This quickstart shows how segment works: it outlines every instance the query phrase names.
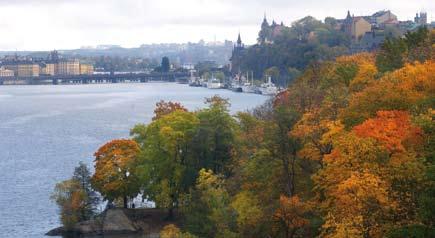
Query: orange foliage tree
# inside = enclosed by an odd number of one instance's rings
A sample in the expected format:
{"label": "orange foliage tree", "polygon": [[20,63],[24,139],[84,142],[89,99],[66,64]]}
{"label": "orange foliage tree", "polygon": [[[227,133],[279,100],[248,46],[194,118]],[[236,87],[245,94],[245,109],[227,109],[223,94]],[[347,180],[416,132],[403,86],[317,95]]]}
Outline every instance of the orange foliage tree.
{"label": "orange foliage tree", "polygon": [[377,111],[384,110],[404,110],[417,113],[426,111],[430,106],[430,99],[435,93],[435,61],[428,61],[424,63],[417,63],[414,65],[407,64],[403,68],[392,73],[387,74],[375,83],[370,85],[360,92],[353,94],[349,101],[349,106],[342,110],[340,114],[340,118],[347,127],[350,128],[361,123],[367,119],[375,116]]}
{"label": "orange foliage tree", "polygon": [[362,124],[353,128],[354,133],[361,137],[371,137],[382,143],[391,152],[405,152],[405,145],[417,145],[422,143],[422,133],[421,129],[411,124],[409,113],[405,111],[377,111],[377,117],[373,119],[369,119]]}
{"label": "orange foliage tree", "polygon": [[418,220],[415,209],[418,199],[417,194],[421,191],[424,172],[423,164],[418,159],[416,152],[421,144],[421,130],[417,127],[413,126],[408,113],[403,111],[379,111],[376,118],[369,119],[349,132],[344,131],[332,140],[334,148],[330,154],[323,157],[325,165],[314,177],[320,206],[324,212],[325,223],[322,228],[322,233],[324,237],[362,236],[383,237],[388,230],[405,225],[414,224]]}
{"label": "orange foliage tree", "polygon": [[128,197],[133,197],[137,195],[139,191],[139,185],[135,170],[137,162],[137,157],[140,150],[138,145],[134,140],[121,139],[119,140],[114,140],[102,146],[95,154],[95,173],[92,178],[92,184],[93,188],[101,193],[107,200],[112,201],[118,198],[123,198],[124,202],[124,208],[127,208],[127,203]]}
{"label": "orange foliage tree", "polygon": [[187,111],[187,109],[179,103],[177,102],[166,102],[162,100],[163,101],[156,103],[156,107],[154,111],[154,117],[151,119],[154,121],[158,119],[175,111],[179,110],[183,111]]}
{"label": "orange foliage tree", "polygon": [[278,231],[282,232],[284,233],[284,237],[288,238],[292,238],[296,236],[298,231],[305,227],[309,224],[309,220],[304,217],[309,210],[309,206],[301,201],[298,196],[288,197],[282,195],[279,200],[279,206],[274,215],[274,221],[276,222]]}

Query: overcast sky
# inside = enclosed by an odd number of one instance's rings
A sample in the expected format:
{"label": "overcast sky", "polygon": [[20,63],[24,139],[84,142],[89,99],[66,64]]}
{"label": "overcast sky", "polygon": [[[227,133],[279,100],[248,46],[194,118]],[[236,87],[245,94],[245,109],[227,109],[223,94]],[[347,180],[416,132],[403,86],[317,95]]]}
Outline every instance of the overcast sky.
{"label": "overcast sky", "polygon": [[136,47],[145,43],[196,42],[202,39],[209,41],[217,40],[222,41],[226,39],[234,40],[240,30],[244,42],[251,44],[255,41],[265,11],[269,20],[275,19],[278,23],[282,21],[288,25],[293,21],[305,16],[310,15],[322,20],[327,16],[332,16],[338,18],[344,18],[348,9],[356,15],[367,15],[383,9],[389,9],[398,16],[400,20],[413,19],[416,12],[423,10],[428,13],[429,21],[435,20],[435,0],[298,0],[0,0],[0,50],[38,50],[69,49],[106,44],[114,44],[126,47]]}

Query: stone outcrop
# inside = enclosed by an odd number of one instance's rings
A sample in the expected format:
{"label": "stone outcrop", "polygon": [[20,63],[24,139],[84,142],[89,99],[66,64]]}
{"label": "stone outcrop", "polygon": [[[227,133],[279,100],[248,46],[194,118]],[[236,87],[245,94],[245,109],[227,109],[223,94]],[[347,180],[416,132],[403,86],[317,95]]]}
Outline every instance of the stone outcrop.
{"label": "stone outcrop", "polygon": [[52,230],[45,234],[51,236],[56,236],[67,235],[72,236],[76,235],[81,237],[101,235],[130,235],[134,234],[147,235],[144,237],[159,237],[159,232],[163,227],[171,222],[166,221],[165,218],[167,214],[166,212],[158,209],[109,209],[93,220],[78,223],[74,226],[73,230],[67,231],[62,227],[60,227]]}

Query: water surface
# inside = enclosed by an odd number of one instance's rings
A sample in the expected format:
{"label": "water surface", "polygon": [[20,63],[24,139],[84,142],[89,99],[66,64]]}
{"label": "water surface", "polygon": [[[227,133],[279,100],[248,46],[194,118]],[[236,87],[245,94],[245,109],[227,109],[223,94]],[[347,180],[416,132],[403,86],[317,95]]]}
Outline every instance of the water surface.
{"label": "water surface", "polygon": [[17,237],[44,237],[43,233],[60,225],[56,206],[49,198],[55,183],[69,178],[80,160],[92,166],[92,154],[106,141],[116,138],[128,138],[130,129],[137,123],[147,123],[152,119],[155,103],[161,100],[178,101],[191,110],[204,107],[204,98],[217,94],[230,100],[232,113],[252,108],[263,103],[268,98],[260,95],[234,93],[227,90],[212,90],[171,83],[148,83],[144,84],[68,85],[46,86],[0,86],[0,238]]}

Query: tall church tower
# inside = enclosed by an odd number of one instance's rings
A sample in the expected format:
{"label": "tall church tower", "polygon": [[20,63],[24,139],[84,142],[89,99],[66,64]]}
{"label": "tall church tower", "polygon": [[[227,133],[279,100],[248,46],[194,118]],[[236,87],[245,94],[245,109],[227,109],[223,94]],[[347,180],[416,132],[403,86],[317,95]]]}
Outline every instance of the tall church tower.
{"label": "tall church tower", "polygon": [[240,33],[239,32],[236,46],[236,48],[242,48],[245,46],[243,46]]}
{"label": "tall church tower", "polygon": [[345,17],[342,27],[342,31],[346,33],[347,35],[351,36],[352,34],[353,17],[351,15],[349,10],[347,13],[346,19]]}
{"label": "tall church tower", "polygon": [[245,49],[243,42],[242,42],[240,33],[239,32],[238,37],[236,44],[234,46],[232,54],[230,61],[231,61],[231,72],[234,74],[236,74],[240,72],[241,70],[241,62]]}
{"label": "tall church tower", "polygon": [[267,20],[266,15],[267,14],[264,14],[264,18],[262,23],[260,33],[259,31],[258,43],[261,44],[265,43],[270,35],[271,31],[271,28]]}

